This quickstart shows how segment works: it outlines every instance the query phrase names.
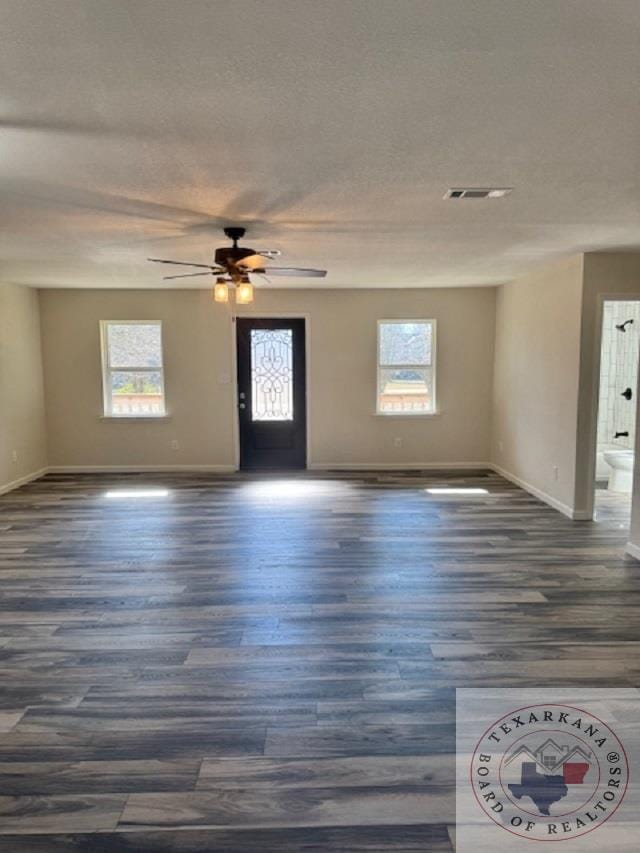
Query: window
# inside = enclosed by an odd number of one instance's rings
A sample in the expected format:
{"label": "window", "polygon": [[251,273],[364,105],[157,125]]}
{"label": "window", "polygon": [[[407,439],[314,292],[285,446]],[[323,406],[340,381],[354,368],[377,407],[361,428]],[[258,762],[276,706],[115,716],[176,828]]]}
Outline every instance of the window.
{"label": "window", "polygon": [[377,413],[406,415],[419,414],[432,414],[436,412],[435,389],[435,320],[384,320],[378,322]]}
{"label": "window", "polygon": [[162,329],[160,321],[101,321],[104,408],[104,414],[108,417],[162,417],[165,413],[163,363],[162,352]]}

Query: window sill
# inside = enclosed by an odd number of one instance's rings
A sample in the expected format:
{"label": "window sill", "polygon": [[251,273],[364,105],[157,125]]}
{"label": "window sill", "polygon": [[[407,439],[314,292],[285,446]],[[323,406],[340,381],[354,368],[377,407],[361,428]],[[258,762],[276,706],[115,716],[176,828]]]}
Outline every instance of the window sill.
{"label": "window sill", "polygon": [[428,418],[439,417],[442,413],[441,411],[427,412],[379,412],[377,411],[373,413],[375,417],[388,418]]}
{"label": "window sill", "polygon": [[105,415],[99,416],[99,420],[111,422],[163,422],[171,420],[171,415],[128,415],[124,416],[112,415]]}

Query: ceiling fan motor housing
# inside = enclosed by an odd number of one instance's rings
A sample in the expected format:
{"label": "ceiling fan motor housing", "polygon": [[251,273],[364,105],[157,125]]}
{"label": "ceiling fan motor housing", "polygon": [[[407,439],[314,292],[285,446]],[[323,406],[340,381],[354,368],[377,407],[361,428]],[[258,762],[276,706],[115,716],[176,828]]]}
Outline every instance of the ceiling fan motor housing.
{"label": "ceiling fan motor housing", "polygon": [[255,254],[254,250],[250,248],[233,246],[235,247],[221,247],[216,249],[214,257],[215,263],[226,268],[232,267],[245,258]]}

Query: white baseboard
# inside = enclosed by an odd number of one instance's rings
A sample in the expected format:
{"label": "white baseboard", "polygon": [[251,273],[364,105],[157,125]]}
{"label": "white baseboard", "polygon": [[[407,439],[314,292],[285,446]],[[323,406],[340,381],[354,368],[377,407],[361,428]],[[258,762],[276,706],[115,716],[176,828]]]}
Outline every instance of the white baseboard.
{"label": "white baseboard", "polygon": [[636,545],[629,541],[625,547],[625,553],[630,556],[636,559],[636,560],[640,560],[640,546]]}
{"label": "white baseboard", "polygon": [[43,468],[10,482],[0,486],[0,495],[4,494],[42,477],[48,472],[48,467]]}
{"label": "white baseboard", "polygon": [[564,515],[572,520],[590,520],[591,516],[583,510],[575,511],[573,508],[534,486],[494,463],[489,467],[505,479],[513,483],[560,512]]}
{"label": "white baseboard", "polygon": [[[52,473],[112,473],[193,472],[232,473],[238,470],[234,465],[175,465],[53,465],[44,471]],[[307,466],[308,470],[320,471],[343,470],[347,471],[352,470],[372,471],[381,470],[395,471],[412,470],[429,470],[445,472],[449,470],[492,470],[491,463],[484,462],[408,463],[404,464],[392,463],[320,463],[310,462]]]}
{"label": "white baseboard", "polygon": [[492,470],[492,465],[487,462],[452,462],[430,463],[421,462],[403,463],[375,463],[371,462],[363,463],[326,463],[310,462],[307,466],[308,470],[329,471],[333,470],[374,471],[407,471],[422,470],[427,471],[480,470]]}
{"label": "white baseboard", "polygon": [[236,470],[233,465],[179,464],[172,465],[89,465],[67,466],[49,466],[48,472],[53,473],[143,473],[197,472],[230,473]]}

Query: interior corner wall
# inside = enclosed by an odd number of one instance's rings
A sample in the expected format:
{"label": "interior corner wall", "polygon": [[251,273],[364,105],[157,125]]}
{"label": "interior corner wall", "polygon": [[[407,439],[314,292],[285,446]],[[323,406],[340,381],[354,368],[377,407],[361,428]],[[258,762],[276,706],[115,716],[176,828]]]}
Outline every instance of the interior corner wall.
{"label": "interior corner wall", "polygon": [[[286,290],[256,289],[255,303],[238,310],[241,315],[306,316],[308,320],[309,463],[311,467],[390,467],[483,465],[489,462],[495,306],[495,287],[433,289],[340,289]],[[209,289],[139,290],[53,289],[41,291],[41,303],[50,465],[55,468],[165,467],[180,466],[232,468],[236,465],[232,327],[228,306],[213,304]],[[102,320],[162,319],[168,420],[131,422],[103,419],[98,324]],[[377,319],[434,318],[438,321],[437,356],[439,414],[433,417],[376,416],[375,412]],[[177,441],[179,450],[171,450],[172,441]]]}
{"label": "interior corner wall", "polygon": [[497,297],[492,436],[492,462],[500,472],[571,517],[574,513],[576,444],[583,280],[583,256],[577,255],[537,270],[513,282],[500,286]]}
{"label": "interior corner wall", "polygon": [[43,473],[47,463],[47,455],[38,291],[27,287],[9,284],[0,284],[0,494]]}

